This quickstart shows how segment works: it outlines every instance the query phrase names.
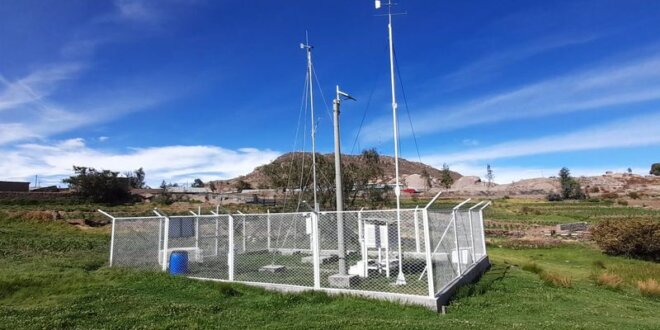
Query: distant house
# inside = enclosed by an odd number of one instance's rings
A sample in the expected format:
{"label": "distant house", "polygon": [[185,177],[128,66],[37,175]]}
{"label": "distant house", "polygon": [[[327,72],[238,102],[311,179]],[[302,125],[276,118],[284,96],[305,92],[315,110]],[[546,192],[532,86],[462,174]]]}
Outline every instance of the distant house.
{"label": "distant house", "polygon": [[29,192],[29,187],[30,183],[28,182],[20,182],[4,181],[0,181],[0,192]]}

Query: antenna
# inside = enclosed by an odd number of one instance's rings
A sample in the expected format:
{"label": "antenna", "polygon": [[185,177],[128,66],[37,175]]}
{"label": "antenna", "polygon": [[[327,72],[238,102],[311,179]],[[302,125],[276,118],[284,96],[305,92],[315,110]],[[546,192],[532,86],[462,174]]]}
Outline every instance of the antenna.
{"label": "antenna", "polygon": [[[390,0],[388,0],[387,7],[388,5],[388,28],[389,46],[390,66],[391,88],[393,123],[394,152],[395,166],[395,183],[396,185],[394,190],[396,198],[396,206],[398,241],[399,250],[398,253],[399,272],[395,284],[398,285],[405,285],[406,281],[402,269],[401,232],[400,196],[401,192],[399,169],[399,148],[398,141],[399,137],[398,128],[397,110],[398,106],[396,100],[395,78],[394,63],[394,51],[392,25],[392,15],[391,8],[393,4]],[[380,6],[380,1],[376,0],[376,6],[377,10]]]}
{"label": "antenna", "polygon": [[313,189],[314,209],[317,213],[319,210],[319,206],[317,200],[317,183],[316,172],[315,145],[316,125],[314,115],[313,83],[313,71],[311,51],[313,48],[313,46],[309,45],[309,40],[307,30],[305,43],[300,43],[300,48],[306,50],[307,54],[307,67],[309,83],[309,90],[310,108],[312,127],[311,125],[312,147]]}

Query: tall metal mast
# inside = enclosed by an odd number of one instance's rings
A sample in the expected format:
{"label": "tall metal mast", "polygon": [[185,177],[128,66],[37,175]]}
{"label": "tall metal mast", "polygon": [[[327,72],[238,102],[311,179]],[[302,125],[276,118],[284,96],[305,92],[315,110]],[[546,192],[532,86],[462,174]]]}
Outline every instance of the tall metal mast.
{"label": "tall metal mast", "polygon": [[313,193],[314,211],[319,212],[320,209],[317,200],[317,185],[316,170],[315,147],[315,140],[316,126],[314,112],[313,85],[313,72],[311,51],[313,46],[309,45],[308,36],[306,31],[306,40],[305,44],[301,43],[300,46],[301,49],[306,49],[307,53],[307,66],[309,85],[310,110],[311,114],[311,127],[312,149],[312,160],[313,182]]}
{"label": "tall metal mast", "polygon": [[[394,149],[395,167],[395,187],[396,205],[398,240],[398,256],[399,270],[396,282],[397,285],[405,285],[406,283],[405,277],[402,271],[401,230],[400,197],[401,191],[399,173],[399,164],[398,127],[396,93],[395,84],[394,57],[393,39],[392,28],[392,4],[391,0],[388,0],[388,26],[389,48],[390,63],[391,85],[392,106],[393,120]],[[376,9],[380,8],[381,4],[381,0],[376,0]]]}

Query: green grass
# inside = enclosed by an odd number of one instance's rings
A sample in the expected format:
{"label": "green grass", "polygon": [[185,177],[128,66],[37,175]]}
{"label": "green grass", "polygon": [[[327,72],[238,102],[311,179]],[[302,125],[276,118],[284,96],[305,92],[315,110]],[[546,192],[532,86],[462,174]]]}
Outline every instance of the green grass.
{"label": "green grass", "polygon": [[[660,300],[650,297],[642,296],[634,285],[638,281],[653,278],[660,281],[660,264],[603,255],[589,244],[575,244],[543,249],[510,249],[491,246],[488,251],[495,266],[478,283],[462,288],[445,315],[439,315],[424,308],[352,297],[332,297],[321,293],[281,294],[241,285],[199,281],[158,273],[106,267],[109,237],[107,228],[81,230],[60,221],[38,221],[2,216],[0,211],[0,328],[204,328],[379,328],[520,329],[538,328],[545,329],[579,328],[594,329],[655,329],[660,325]],[[522,266],[532,264],[551,273],[571,277],[571,288],[548,285],[535,272],[523,270]],[[595,283],[593,275],[608,272],[622,277],[625,281],[619,290],[610,290]]]}

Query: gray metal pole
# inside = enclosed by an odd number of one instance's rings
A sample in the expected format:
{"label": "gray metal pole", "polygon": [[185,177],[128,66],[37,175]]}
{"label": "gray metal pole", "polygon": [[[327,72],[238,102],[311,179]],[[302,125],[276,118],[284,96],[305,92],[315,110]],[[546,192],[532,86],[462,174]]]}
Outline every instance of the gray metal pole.
{"label": "gray metal pole", "polygon": [[339,127],[340,102],[339,95],[339,88],[337,85],[337,97],[333,102],[334,143],[335,161],[336,202],[336,210],[338,245],[338,259],[339,275],[347,275],[345,256],[344,235],[343,210],[343,192],[341,168],[340,134]]}

